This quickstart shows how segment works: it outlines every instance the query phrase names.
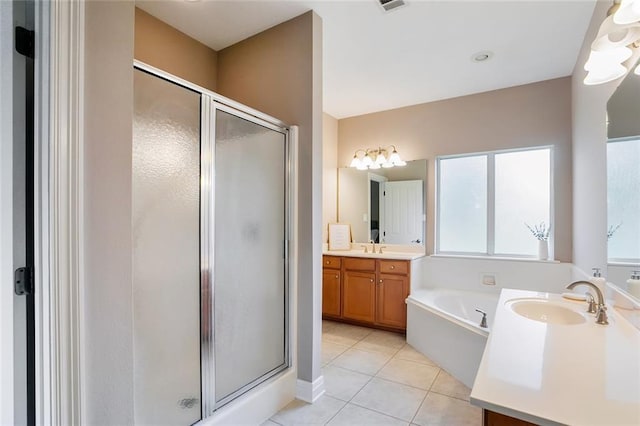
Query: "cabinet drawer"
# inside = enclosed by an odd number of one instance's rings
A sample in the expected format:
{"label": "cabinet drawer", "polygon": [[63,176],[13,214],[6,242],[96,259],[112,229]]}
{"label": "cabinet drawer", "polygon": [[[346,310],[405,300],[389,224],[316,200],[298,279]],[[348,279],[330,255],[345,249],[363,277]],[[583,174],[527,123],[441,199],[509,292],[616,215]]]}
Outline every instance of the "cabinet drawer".
{"label": "cabinet drawer", "polygon": [[341,259],[340,257],[330,256],[323,256],[323,267],[326,268],[340,269],[341,265]]}
{"label": "cabinet drawer", "polygon": [[368,271],[375,272],[375,259],[359,258],[344,258],[345,270]]}
{"label": "cabinet drawer", "polygon": [[397,261],[399,260],[379,260],[380,268],[380,273],[403,274],[409,274],[409,262],[403,260]]}

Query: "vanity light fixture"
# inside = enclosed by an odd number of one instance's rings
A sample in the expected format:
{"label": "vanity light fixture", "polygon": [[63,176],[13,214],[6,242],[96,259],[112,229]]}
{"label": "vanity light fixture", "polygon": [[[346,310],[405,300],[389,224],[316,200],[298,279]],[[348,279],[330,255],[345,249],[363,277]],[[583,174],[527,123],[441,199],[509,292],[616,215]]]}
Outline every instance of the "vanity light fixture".
{"label": "vanity light fixture", "polygon": [[607,83],[623,76],[629,71],[624,64],[633,54],[633,49],[640,47],[640,0],[614,0],[613,4],[607,13],[607,17],[600,26],[598,33],[591,46],[591,51],[588,59],[584,66],[587,73],[583,84],[592,85]]}
{"label": "vanity light fixture", "polygon": [[385,148],[379,147],[376,149],[359,149],[355,152],[352,160],[349,166],[361,170],[385,168],[388,168],[396,166],[405,166],[407,163],[401,159],[395,146],[393,145]]}

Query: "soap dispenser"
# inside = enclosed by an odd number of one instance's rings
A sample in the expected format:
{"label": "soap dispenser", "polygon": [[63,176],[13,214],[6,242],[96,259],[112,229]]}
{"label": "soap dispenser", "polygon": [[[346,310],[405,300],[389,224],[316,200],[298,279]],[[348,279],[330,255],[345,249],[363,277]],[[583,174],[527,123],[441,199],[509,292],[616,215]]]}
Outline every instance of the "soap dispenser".
{"label": "soap dispenser", "polygon": [[631,278],[627,280],[628,286],[628,292],[634,296],[638,298],[640,298],[640,271],[634,270],[632,273]]}
{"label": "soap dispenser", "polygon": [[605,295],[606,279],[602,277],[600,272],[600,268],[592,268],[593,272],[593,276],[590,281],[595,285],[596,285],[603,295]]}

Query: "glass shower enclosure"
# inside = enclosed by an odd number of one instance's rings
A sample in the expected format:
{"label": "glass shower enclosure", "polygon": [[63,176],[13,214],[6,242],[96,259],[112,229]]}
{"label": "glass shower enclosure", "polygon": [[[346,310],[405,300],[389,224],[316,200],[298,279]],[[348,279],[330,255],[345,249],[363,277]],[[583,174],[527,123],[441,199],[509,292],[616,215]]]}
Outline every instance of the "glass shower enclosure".
{"label": "glass shower enclosure", "polygon": [[188,425],[212,415],[216,410],[289,366],[288,252],[289,230],[289,129],[277,120],[142,64],[137,64],[134,73],[133,190],[132,198],[134,305],[134,391],[136,424],[155,424]]}

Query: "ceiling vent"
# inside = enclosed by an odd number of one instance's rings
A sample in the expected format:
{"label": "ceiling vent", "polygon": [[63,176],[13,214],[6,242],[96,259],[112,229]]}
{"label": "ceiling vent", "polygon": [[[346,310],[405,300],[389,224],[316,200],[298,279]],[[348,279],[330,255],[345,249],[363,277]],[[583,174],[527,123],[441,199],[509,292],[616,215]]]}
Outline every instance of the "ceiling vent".
{"label": "ceiling vent", "polygon": [[405,1],[403,0],[378,0],[382,7],[385,11],[390,11],[397,8],[405,5]]}

